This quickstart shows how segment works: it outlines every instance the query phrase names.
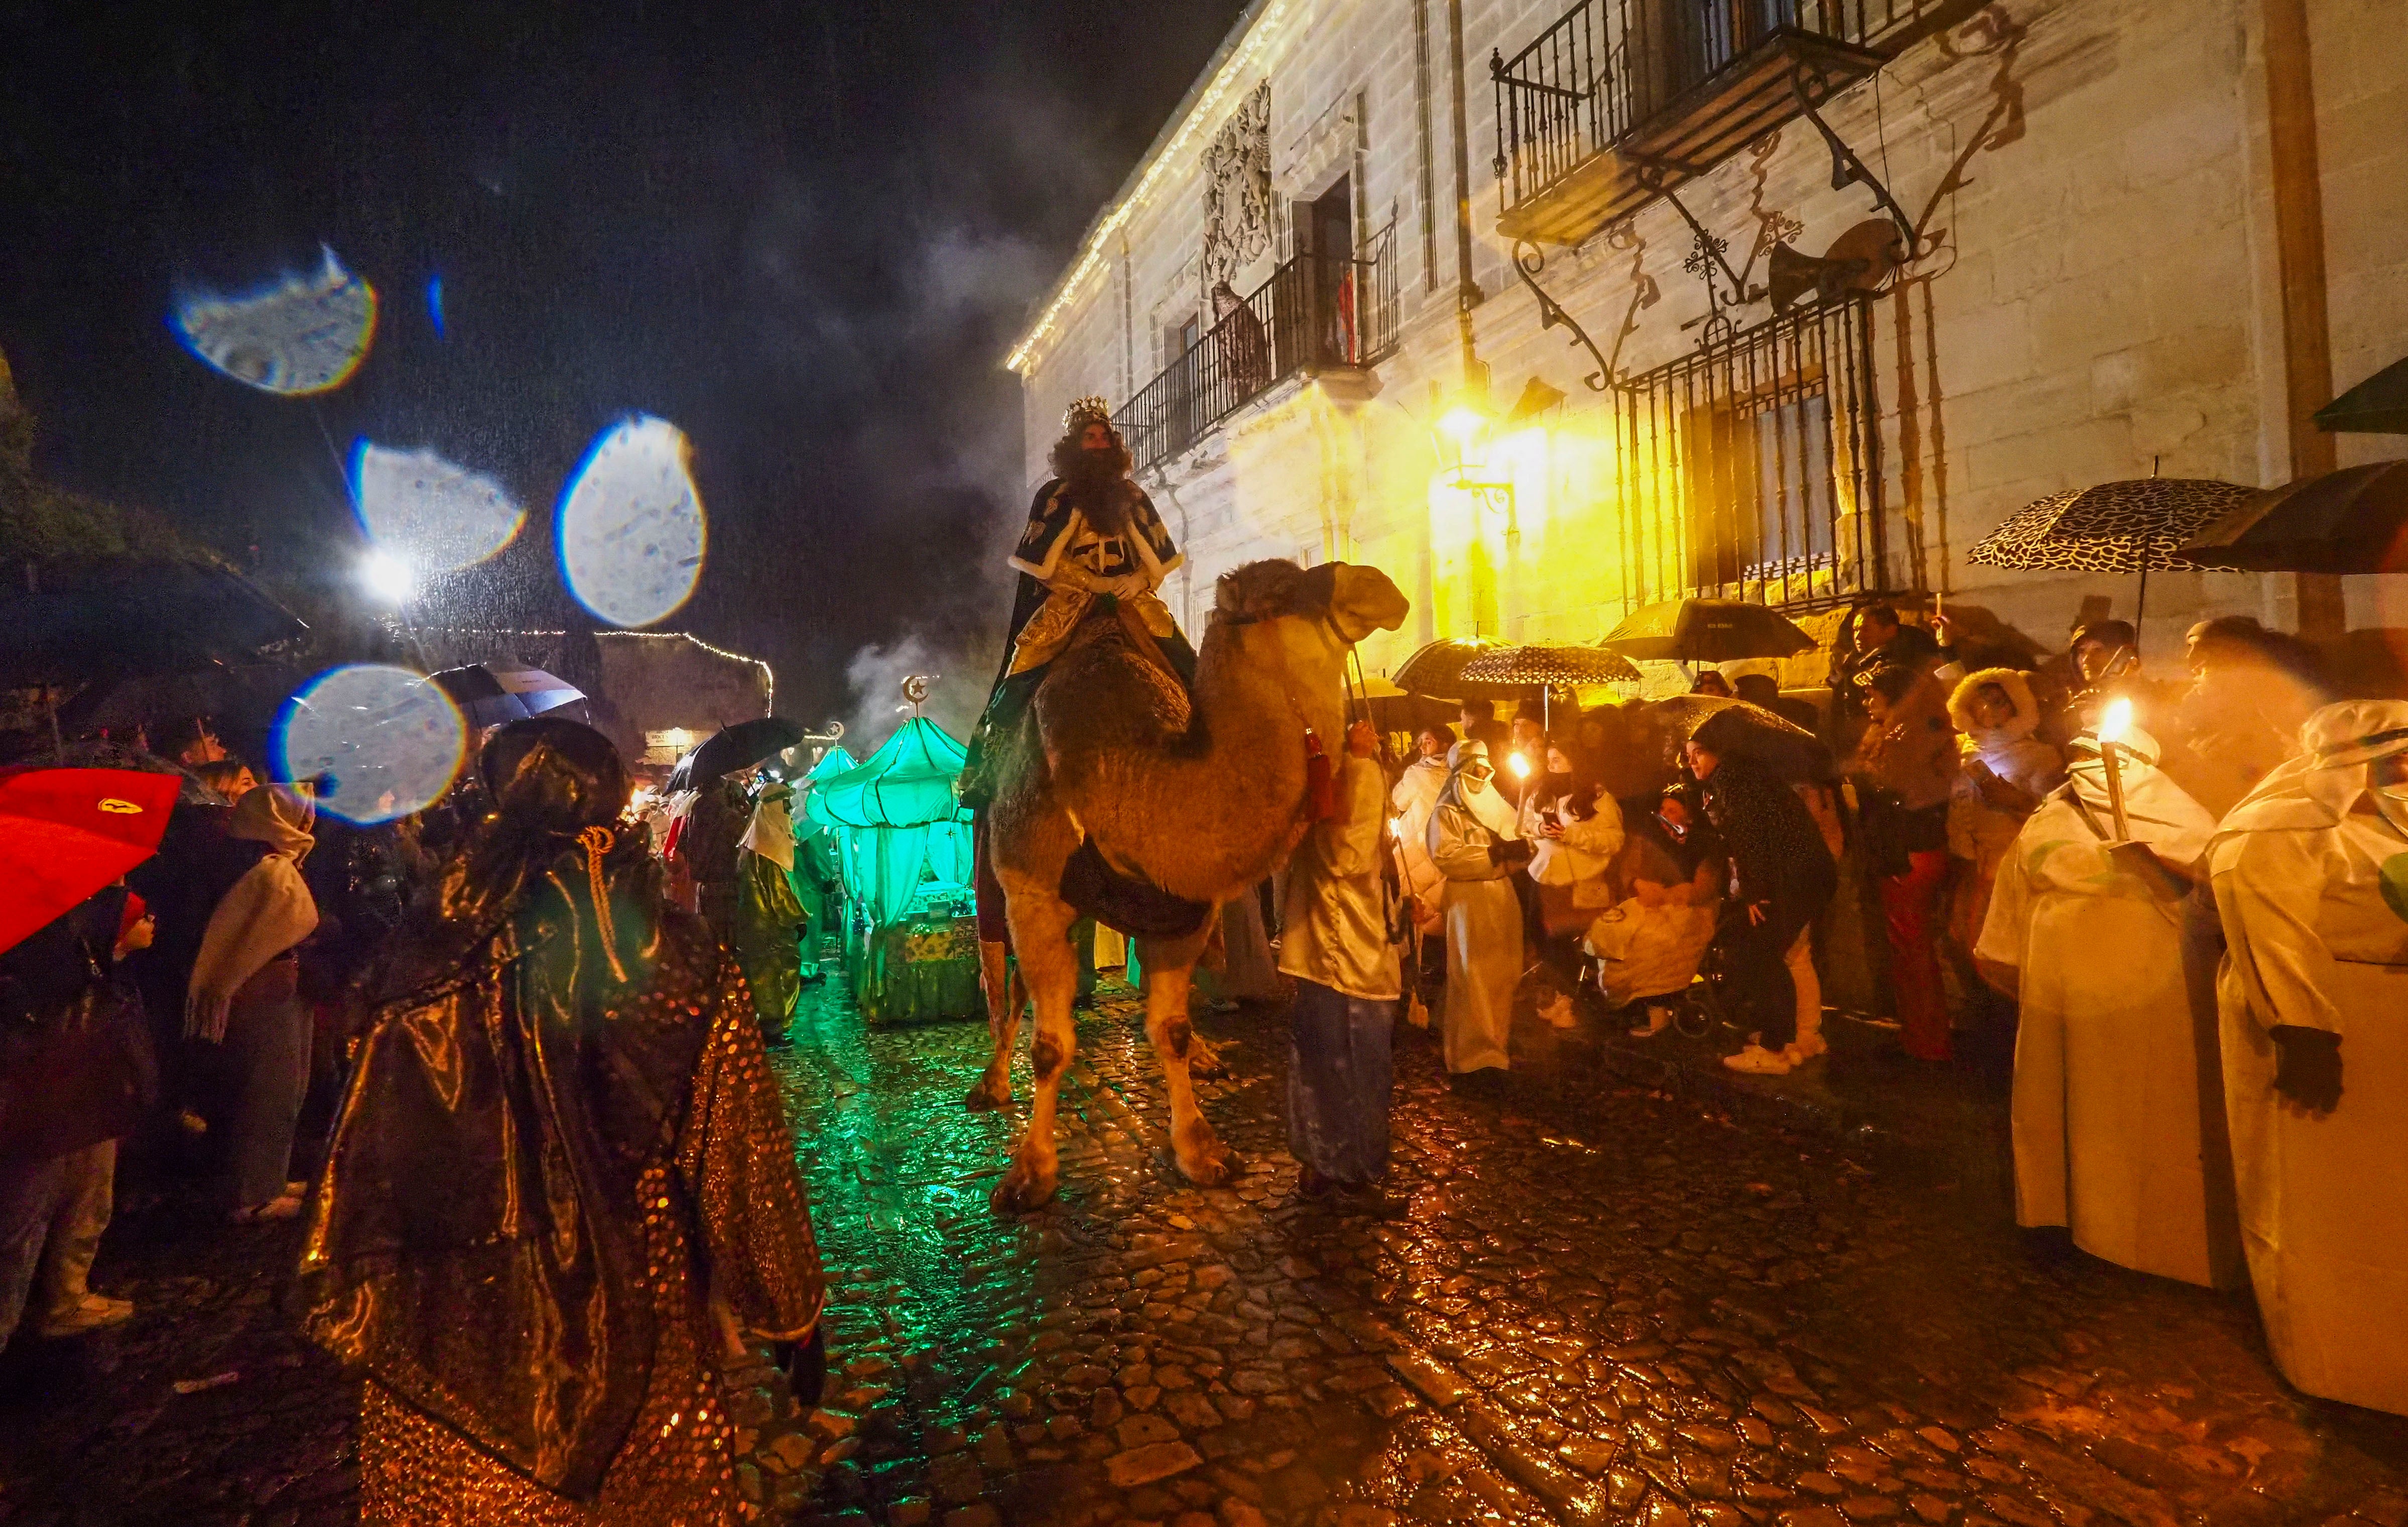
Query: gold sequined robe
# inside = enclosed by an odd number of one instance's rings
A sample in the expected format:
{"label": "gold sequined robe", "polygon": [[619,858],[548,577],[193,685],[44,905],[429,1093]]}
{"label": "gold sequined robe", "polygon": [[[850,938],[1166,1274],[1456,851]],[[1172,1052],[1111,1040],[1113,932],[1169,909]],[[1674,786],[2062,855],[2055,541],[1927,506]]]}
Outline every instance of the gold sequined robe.
{"label": "gold sequined robe", "polygon": [[362,1522],[404,1527],[712,1527],[737,1519],[731,1430],[717,1390],[728,1327],[768,1340],[805,1340],[819,1318],[824,1288],[791,1138],[768,1075],[749,990],[700,923],[660,900],[654,869],[638,853],[613,855],[609,875],[567,853],[464,952],[437,937],[385,981],[344,1105],[301,1268],[312,1336],[366,1375],[360,1433]]}

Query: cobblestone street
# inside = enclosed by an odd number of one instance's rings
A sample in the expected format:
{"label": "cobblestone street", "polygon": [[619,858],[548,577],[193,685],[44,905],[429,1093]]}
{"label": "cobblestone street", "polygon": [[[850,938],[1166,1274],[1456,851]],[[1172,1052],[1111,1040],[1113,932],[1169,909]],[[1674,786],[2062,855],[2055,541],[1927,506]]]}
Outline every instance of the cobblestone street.
{"label": "cobblestone street", "polygon": [[[1045,1212],[999,1221],[985,1203],[1021,1115],[962,1111],[985,1053],[981,1026],[866,1031],[832,982],[808,993],[796,1048],[781,1059],[835,1289],[825,1408],[798,1417],[764,1369],[736,1395],[746,1491],[769,1518],[911,1524],[1522,1521],[1713,1524],[2325,1522],[2408,1523],[2408,1421],[2299,1400],[2272,1376],[2247,1302],[2024,1248],[1995,1183],[1900,1151],[1726,1116],[1713,1101],[1627,1087],[1469,1097],[1444,1088],[1430,1036],[1399,1031],[1396,1187],[1411,1197],[1410,1218],[1382,1224],[1297,1203],[1280,1120],[1284,1030],[1273,1012],[1203,1018],[1231,1073],[1203,1088],[1204,1106],[1246,1164],[1231,1189],[1193,1190],[1159,1157],[1161,1090],[1124,987],[1086,1015],[1064,1106],[1062,1194]],[[156,1209],[120,1220],[95,1281],[142,1303],[136,1323],[113,1338],[11,1354],[0,1519],[35,1524],[334,1524],[352,1517],[351,1391],[280,1309],[298,1232],[196,1230]]]}

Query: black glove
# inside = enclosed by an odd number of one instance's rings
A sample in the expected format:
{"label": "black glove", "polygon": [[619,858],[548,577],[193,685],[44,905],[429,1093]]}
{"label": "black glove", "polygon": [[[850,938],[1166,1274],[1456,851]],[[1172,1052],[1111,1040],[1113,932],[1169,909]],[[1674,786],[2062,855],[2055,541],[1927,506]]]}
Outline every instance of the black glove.
{"label": "black glove", "polygon": [[1490,854],[1493,863],[1502,868],[1517,868],[1530,861],[1534,854],[1534,846],[1526,840],[1498,840],[1490,846]]}
{"label": "black glove", "polygon": [[2343,1073],[2339,1049],[2342,1036],[2329,1031],[2296,1026],[2277,1026],[2270,1031],[2277,1049],[2277,1069],[2273,1086],[2279,1096],[2313,1113],[2328,1114],[2337,1106],[2343,1092]]}

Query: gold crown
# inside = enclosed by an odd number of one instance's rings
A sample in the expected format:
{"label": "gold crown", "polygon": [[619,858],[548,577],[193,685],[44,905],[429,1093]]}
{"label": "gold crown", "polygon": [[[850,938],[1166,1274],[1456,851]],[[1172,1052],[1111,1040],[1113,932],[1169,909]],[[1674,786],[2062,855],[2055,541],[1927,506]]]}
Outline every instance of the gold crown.
{"label": "gold crown", "polygon": [[1102,423],[1110,425],[1111,422],[1110,405],[1102,396],[1092,395],[1077,398],[1070,404],[1064,416],[1065,430],[1077,430],[1091,423]]}

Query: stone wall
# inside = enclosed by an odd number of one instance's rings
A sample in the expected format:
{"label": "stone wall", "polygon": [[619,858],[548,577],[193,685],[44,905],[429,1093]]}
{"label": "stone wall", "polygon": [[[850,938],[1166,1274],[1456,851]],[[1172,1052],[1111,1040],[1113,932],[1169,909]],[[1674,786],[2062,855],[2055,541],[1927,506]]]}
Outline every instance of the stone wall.
{"label": "stone wall", "polygon": [[[1883,497],[1899,522],[1903,583],[1985,608],[2053,647],[2087,596],[2129,617],[2140,589],[2134,578],[2005,573],[1966,563],[1964,550],[2030,499],[2068,487],[2152,474],[2273,483],[2289,475],[2259,0],[2000,0],[1919,43],[1826,108],[1827,121],[1884,177],[1932,248],[1872,305]],[[1368,387],[1308,382],[1277,386],[1162,470],[1154,494],[1192,565],[1167,594],[1191,629],[1209,607],[1211,576],[1258,555],[1367,560],[1388,569],[1416,604],[1406,630],[1366,645],[1374,669],[1439,634],[1591,641],[1660,586],[1642,555],[1663,526],[1631,524],[1610,396],[1583,384],[1596,363],[1540,320],[1498,236],[1490,49],[1511,55],[1559,16],[1561,1],[1466,0],[1464,21],[1478,347],[1502,408],[1535,376],[1567,396],[1563,404],[1496,442],[1488,476],[1513,483],[1509,509],[1446,486],[1428,426],[1459,385],[1450,48],[1443,0],[1267,0],[1187,121],[1172,122],[1111,215],[1111,238],[1023,353],[1033,478],[1068,397],[1095,390],[1122,400],[1174,356],[1177,321],[1199,305],[1205,148],[1243,95],[1268,79],[1274,202],[1283,212],[1349,175],[1363,232],[1393,223],[1404,339]],[[2310,0],[2336,391],[2408,352],[2408,38],[2392,0]],[[1691,348],[1705,307],[1685,223],[1660,199],[1614,232],[1546,252],[1541,283],[1597,339],[1627,375]],[[1742,265],[1768,221],[1810,254],[1872,213],[1863,187],[1829,188],[1830,156],[1809,124],[1797,121],[1678,193]],[[2188,572],[2149,580],[2148,643],[2164,654],[2200,613],[2237,610],[2288,624],[2293,579]],[[2408,598],[2372,580],[2352,580],[2353,623],[2408,625]],[[2342,438],[2343,463],[2403,454],[2398,437]],[[1239,288],[1295,246],[1286,225]],[[1427,90],[1421,87],[1415,23],[1426,28]]]}

